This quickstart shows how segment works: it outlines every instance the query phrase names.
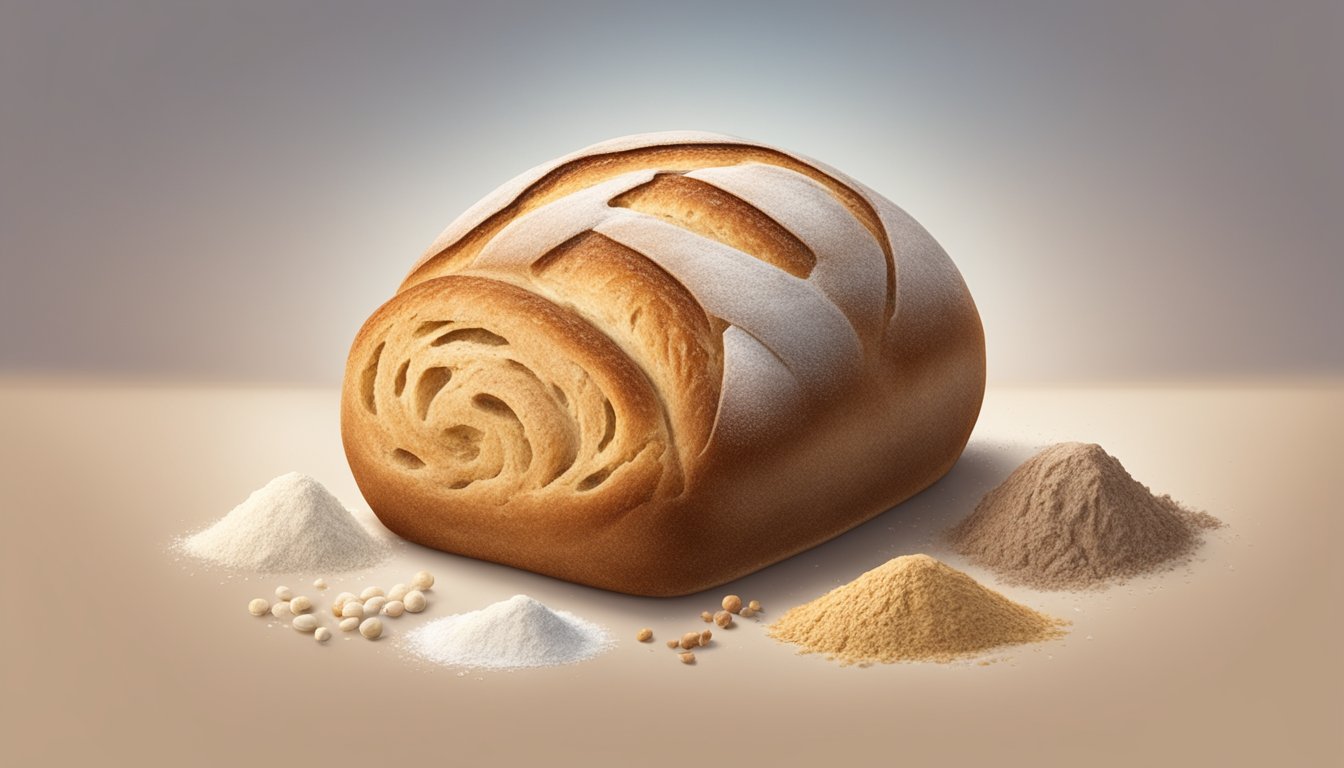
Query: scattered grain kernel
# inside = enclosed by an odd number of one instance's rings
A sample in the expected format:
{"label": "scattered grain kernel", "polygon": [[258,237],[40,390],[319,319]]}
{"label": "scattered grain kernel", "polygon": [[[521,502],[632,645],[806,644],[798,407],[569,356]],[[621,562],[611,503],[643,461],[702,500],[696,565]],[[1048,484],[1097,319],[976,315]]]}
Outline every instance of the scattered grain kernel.
{"label": "scattered grain kernel", "polygon": [[700,634],[696,632],[687,632],[681,639],[679,644],[684,649],[688,650],[694,648],[699,644]]}
{"label": "scattered grain kernel", "polygon": [[283,618],[290,614],[288,603],[282,601],[278,601],[271,606],[271,614],[276,618]]}
{"label": "scattered grain kernel", "polygon": [[261,616],[267,613],[270,609],[270,605],[265,599],[257,598],[252,600],[248,604],[248,609],[252,616]]}
{"label": "scattered grain kernel", "polygon": [[275,594],[278,600],[287,602],[292,598],[292,591],[286,586],[280,586],[275,589]]}
{"label": "scattered grain kernel", "polygon": [[366,588],[360,593],[359,598],[362,601],[366,601],[377,596],[384,596],[384,590],[376,586],[371,586]]}
{"label": "scattered grain kernel", "polygon": [[734,614],[738,613],[742,607],[742,602],[740,597],[736,595],[728,595],[723,598],[721,605],[723,609]]}
{"label": "scattered grain kernel", "polygon": [[378,615],[388,600],[384,596],[376,596],[369,599],[364,602],[364,611],[366,615]]}
{"label": "scattered grain kernel", "polygon": [[363,604],[356,600],[349,600],[341,607],[341,616],[344,618],[362,618],[364,614]]}
{"label": "scattered grain kernel", "polygon": [[707,611],[703,611],[700,615],[702,620],[707,623],[712,622],[713,620],[713,614]]}
{"label": "scattered grain kernel", "polygon": [[314,580],[313,587],[320,590],[325,590],[328,586],[323,578],[319,578]]}
{"label": "scattered grain kernel", "polygon": [[341,620],[338,627],[344,632],[352,631],[358,628],[360,623],[360,619],[356,617],[349,617]]}
{"label": "scattered grain kernel", "polygon": [[755,611],[749,607],[743,607],[739,615],[744,618],[750,618],[755,615]]}
{"label": "scattered grain kernel", "polygon": [[295,630],[303,632],[313,632],[318,626],[318,622],[316,617],[310,614],[305,614],[294,617],[292,626]]}
{"label": "scattered grain kernel", "polygon": [[289,607],[291,612],[295,614],[300,614],[308,612],[312,609],[312,604],[310,598],[299,594],[289,601]]}
{"label": "scattered grain kernel", "polygon": [[332,606],[332,612],[335,617],[341,617],[343,606],[349,601],[357,599],[356,596],[349,592],[341,592],[334,600]]}
{"label": "scattered grain kernel", "polygon": [[696,659],[695,654],[691,652],[686,652],[679,654],[680,661],[684,664],[694,664]]}
{"label": "scattered grain kernel", "polygon": [[411,590],[406,584],[398,583],[389,590],[386,596],[389,601],[399,601],[404,600],[405,595]]}
{"label": "scattered grain kernel", "polygon": [[334,604],[341,605],[350,600],[358,598],[357,596],[350,592],[340,592],[334,599]]}
{"label": "scattered grain kernel", "polygon": [[434,576],[427,571],[422,570],[414,576],[411,583],[412,587],[423,591],[431,589],[435,581]]}
{"label": "scattered grain kernel", "polygon": [[732,614],[725,610],[721,610],[714,615],[714,623],[721,628],[726,628],[732,625],[733,621],[733,617]]}
{"label": "scattered grain kernel", "polygon": [[700,633],[699,644],[701,646],[706,646],[710,643],[712,636],[712,631],[707,629]]}
{"label": "scattered grain kernel", "polygon": [[314,639],[319,643],[326,643],[332,636],[331,631],[325,627],[320,627],[315,630]]}
{"label": "scattered grain kernel", "polygon": [[405,612],[405,607],[403,602],[399,600],[392,600],[384,604],[382,608],[383,614],[393,618],[401,616]]}
{"label": "scattered grain kernel", "polygon": [[670,639],[666,641],[667,647],[671,649],[675,649],[679,647],[679,641],[675,639]]}
{"label": "scattered grain kernel", "polygon": [[366,638],[371,640],[376,639],[382,635],[382,622],[377,618],[367,618],[359,626],[360,633]]}
{"label": "scattered grain kernel", "polygon": [[760,613],[762,609],[759,600],[752,600],[748,603],[748,607],[754,612]]}
{"label": "scattered grain kernel", "polygon": [[648,642],[652,640],[653,636],[653,631],[649,628],[642,628],[637,632],[636,638],[638,642]]}
{"label": "scattered grain kernel", "polygon": [[427,604],[426,596],[420,590],[412,590],[405,595],[403,602],[406,612],[417,613],[424,611]]}

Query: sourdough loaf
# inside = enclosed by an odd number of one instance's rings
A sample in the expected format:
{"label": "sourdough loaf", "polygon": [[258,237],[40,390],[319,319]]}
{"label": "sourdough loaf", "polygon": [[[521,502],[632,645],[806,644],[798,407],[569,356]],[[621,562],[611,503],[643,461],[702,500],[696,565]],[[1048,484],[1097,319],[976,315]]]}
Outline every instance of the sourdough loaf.
{"label": "sourdough loaf", "polygon": [[959,272],[931,236],[901,209],[853,179],[801,156],[724,135],[675,131],[606,141],[528,171],[496,190],[453,222],[413,267],[396,294],[364,323],[350,351],[342,396],[342,436],[351,469],[370,507],[391,530],[414,542],[602,588],[644,595],[681,595],[715,586],[818,544],[886,510],[939,479],[958,459],[978,415],[984,384],[984,341],[979,316]]}

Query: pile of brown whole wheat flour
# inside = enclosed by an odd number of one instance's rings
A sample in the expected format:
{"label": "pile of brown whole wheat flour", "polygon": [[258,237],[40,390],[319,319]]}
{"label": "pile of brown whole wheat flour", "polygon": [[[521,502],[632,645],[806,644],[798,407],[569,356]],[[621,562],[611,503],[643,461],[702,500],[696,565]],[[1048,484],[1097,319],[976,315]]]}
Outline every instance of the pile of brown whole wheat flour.
{"label": "pile of brown whole wheat flour", "polygon": [[983,653],[998,647],[1043,641],[1063,635],[1066,623],[1016,603],[926,554],[898,557],[808,603],[791,609],[767,630],[772,637],[801,646],[800,653],[822,653],[845,664],[908,661],[946,662]]}
{"label": "pile of brown whole wheat flour", "polygon": [[948,532],[953,549],[1001,576],[1005,582],[1052,590],[1094,588],[1116,580],[1171,566],[1189,555],[1200,542],[1200,530],[1219,527],[1222,523],[1206,513],[1184,509],[1167,495],[1157,496],[1131,476],[1119,462],[1096,444],[1062,443],[1048,447],[1018,467],[1003,483],[988,493],[977,506],[973,514]]}

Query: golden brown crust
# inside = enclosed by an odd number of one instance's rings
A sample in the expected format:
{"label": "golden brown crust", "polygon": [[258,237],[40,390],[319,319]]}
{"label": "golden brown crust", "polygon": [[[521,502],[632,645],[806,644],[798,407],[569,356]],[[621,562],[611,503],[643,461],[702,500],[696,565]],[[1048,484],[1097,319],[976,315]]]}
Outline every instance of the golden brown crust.
{"label": "golden brown crust", "polygon": [[651,181],[612,198],[611,205],[651,214],[674,222],[690,230],[724,243],[756,257],[798,277],[807,278],[816,264],[816,256],[804,243],[777,222],[739,199],[711,185],[678,173],[662,173]]}
{"label": "golden brown crust", "polygon": [[[974,303],[951,262],[927,233],[888,201],[778,150],[748,145],[697,142],[595,154],[560,165],[414,271],[398,293],[369,318],[352,345],[342,399],[342,435],[351,468],[371,508],[398,535],[426,545],[620,592],[672,596],[706,589],[804,550],[863,522],[938,480],[959,457],[977,417],[984,386],[984,338]],[[600,217],[567,231],[567,218],[526,233],[507,225],[627,173],[623,188],[572,215]],[[829,199],[861,226],[819,229],[764,212],[825,210]],[[727,164],[747,170],[738,195],[678,172]],[[818,195],[815,205],[779,199],[775,176],[753,176],[755,162],[786,168],[805,182],[788,194]],[[887,294],[871,294],[852,276],[886,274]],[[873,313],[876,330],[850,329]],[[757,275],[762,283],[723,284]]]}
{"label": "golden brown crust", "polygon": [[440,253],[421,261],[401,285],[403,289],[421,280],[463,268],[508,222],[576,190],[589,187],[601,180],[634,170],[653,169],[682,172],[702,168],[757,162],[784,167],[809,177],[827,187],[883,245],[888,261],[887,289],[890,297],[886,315],[891,316],[894,299],[894,269],[883,226],[871,203],[843,182],[815,166],[772,148],[743,144],[721,144],[700,143],[654,146],[588,156],[560,166],[529,187],[525,193]]}
{"label": "golden brown crust", "polygon": [[640,254],[597,233],[588,232],[571,239],[533,263],[531,271],[538,290],[575,311],[606,332],[647,375],[658,392],[677,392],[679,396],[665,400],[670,432],[686,464],[704,449],[713,426],[722,374],[721,332],[714,331],[704,310],[678,281]]}

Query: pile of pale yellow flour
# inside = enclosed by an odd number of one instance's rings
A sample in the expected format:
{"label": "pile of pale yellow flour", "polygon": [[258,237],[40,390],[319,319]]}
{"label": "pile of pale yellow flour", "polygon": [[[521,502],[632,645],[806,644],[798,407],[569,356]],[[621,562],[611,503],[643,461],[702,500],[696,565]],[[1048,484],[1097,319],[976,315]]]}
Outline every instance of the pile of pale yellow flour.
{"label": "pile of pale yellow flour", "polygon": [[1043,641],[1062,635],[1065,623],[1011,601],[964,574],[926,555],[918,554],[896,558],[810,602],[787,611],[768,631],[776,639],[798,644],[802,653],[822,653],[845,664],[908,661],[947,661],[980,654],[996,647]]}

